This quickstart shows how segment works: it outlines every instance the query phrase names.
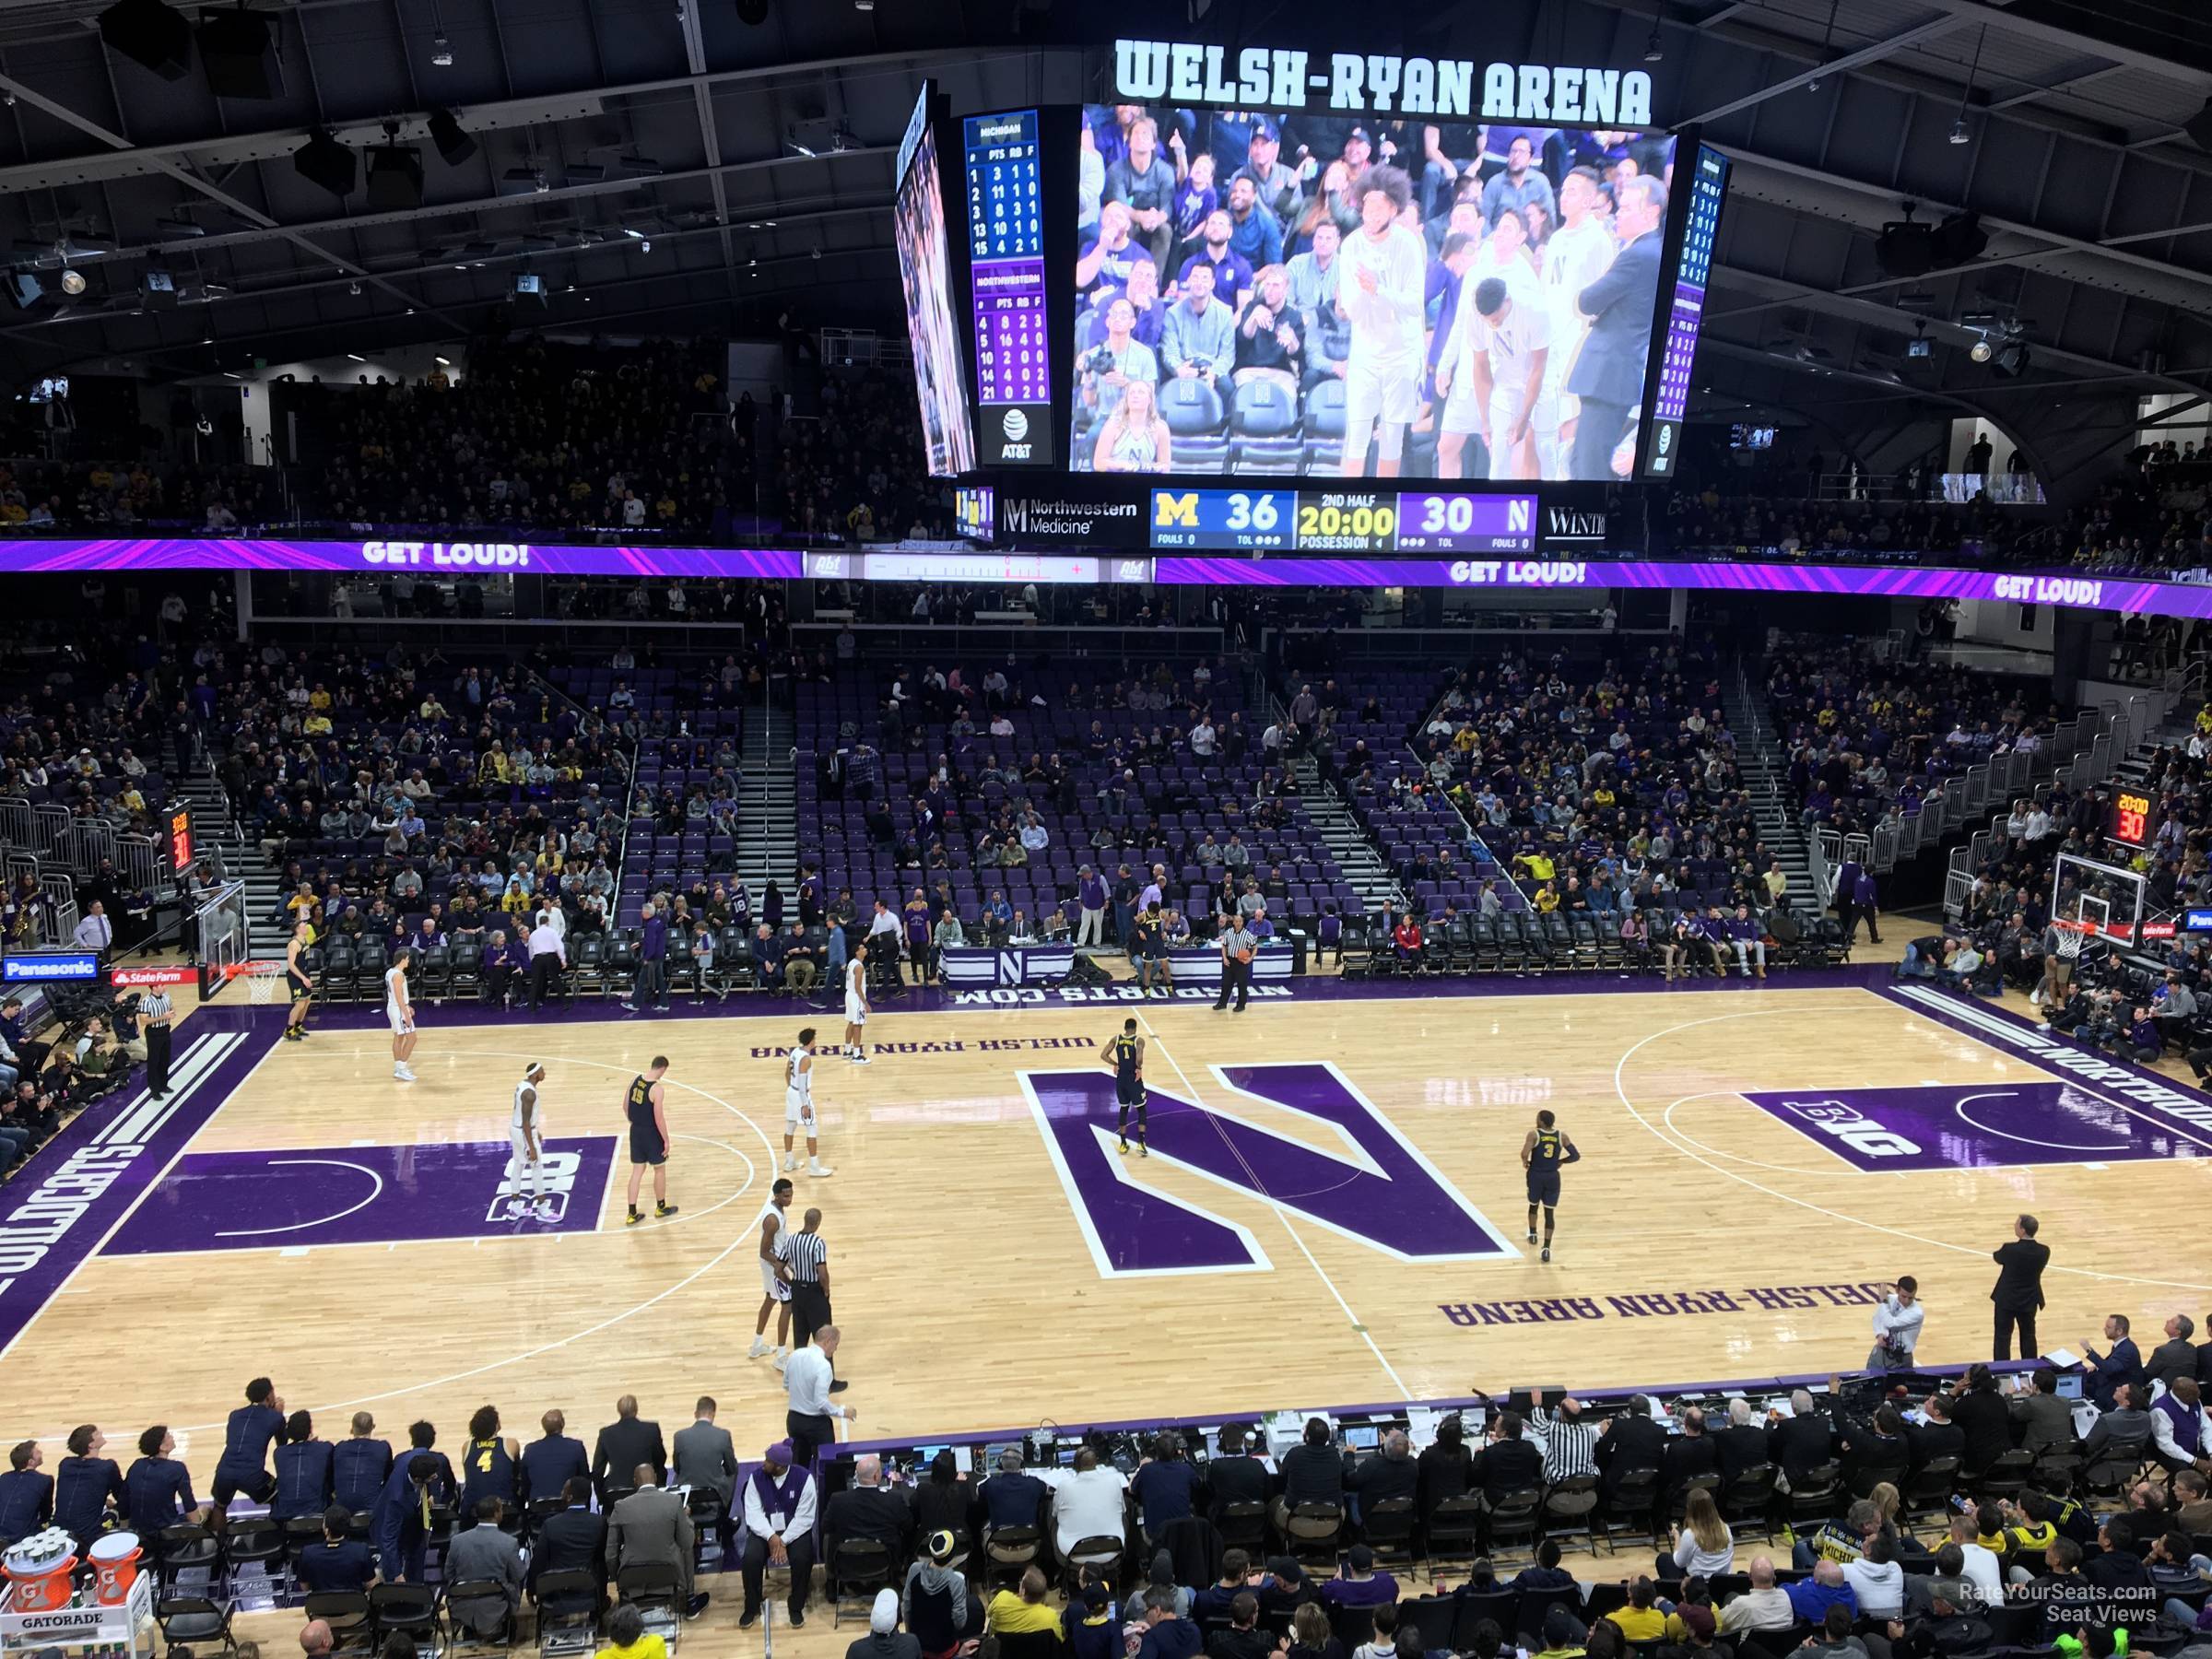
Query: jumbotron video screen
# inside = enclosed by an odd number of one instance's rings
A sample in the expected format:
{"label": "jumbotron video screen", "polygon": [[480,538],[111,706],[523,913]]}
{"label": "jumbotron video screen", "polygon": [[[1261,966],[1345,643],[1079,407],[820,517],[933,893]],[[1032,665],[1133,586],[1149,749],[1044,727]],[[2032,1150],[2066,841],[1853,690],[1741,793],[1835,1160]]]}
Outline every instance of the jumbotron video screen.
{"label": "jumbotron video screen", "polygon": [[976,448],[972,410],[959,342],[947,242],[948,234],[936,139],[930,117],[933,92],[925,85],[901,143],[894,221],[928,468],[933,476],[951,477],[975,469]]}
{"label": "jumbotron video screen", "polygon": [[1667,133],[1124,103],[1083,109],[1073,281],[1077,293],[1069,437],[1075,471],[1601,482],[1628,477],[1634,465],[1666,245],[1677,139]]}

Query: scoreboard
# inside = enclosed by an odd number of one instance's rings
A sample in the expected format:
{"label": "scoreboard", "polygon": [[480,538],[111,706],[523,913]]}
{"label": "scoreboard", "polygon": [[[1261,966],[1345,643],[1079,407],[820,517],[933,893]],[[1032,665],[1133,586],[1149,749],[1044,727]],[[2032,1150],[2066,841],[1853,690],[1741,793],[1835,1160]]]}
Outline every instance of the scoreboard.
{"label": "scoreboard", "polygon": [[1391,492],[1352,489],[1153,489],[1148,529],[1152,549],[1382,553],[1532,553],[1535,548],[1537,497],[1531,495],[1490,495],[1445,491]]}
{"label": "scoreboard", "polygon": [[970,254],[974,357],[977,365],[979,449],[982,465],[1050,465],[1054,458],[1038,111],[1030,110],[968,117],[962,126]]}
{"label": "scoreboard", "polygon": [[1678,251],[1673,268],[1671,296],[1654,344],[1660,359],[1651,376],[1651,416],[1644,453],[1643,477],[1653,480],[1675,477],[1682,427],[1685,421],[1695,356],[1729,169],[1728,158],[1710,147],[1699,146]]}

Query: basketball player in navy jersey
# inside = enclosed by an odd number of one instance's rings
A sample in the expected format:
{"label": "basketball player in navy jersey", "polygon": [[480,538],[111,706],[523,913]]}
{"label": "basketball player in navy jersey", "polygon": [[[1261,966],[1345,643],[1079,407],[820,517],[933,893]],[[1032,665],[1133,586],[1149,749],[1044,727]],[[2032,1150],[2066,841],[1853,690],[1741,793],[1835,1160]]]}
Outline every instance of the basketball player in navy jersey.
{"label": "basketball player in navy jersey", "polygon": [[306,1021],[312,1010],[315,987],[303,957],[313,942],[313,927],[303,919],[295,925],[292,938],[287,943],[285,978],[290,1002],[287,1022],[281,1033],[283,1041],[299,1041],[307,1037]]}
{"label": "basketball player in navy jersey", "polygon": [[628,1186],[628,1210],[625,1225],[635,1226],[644,1219],[638,1207],[644,1170],[652,1168],[656,1218],[678,1214],[678,1207],[666,1202],[665,1162],[670,1141],[665,1111],[665,1074],[670,1062],[664,1056],[654,1056],[647,1071],[633,1078],[625,1097],[631,1167]]}
{"label": "basketball player in navy jersey", "polygon": [[1148,1157],[1147,1139],[1147,1093],[1143,1078],[1146,1041],[1137,1032],[1138,1021],[1133,1017],[1125,1020],[1123,1030],[1103,1044],[1114,1067],[1118,1114],[1119,1152],[1125,1155],[1129,1150],[1128,1129],[1130,1112],[1134,1107],[1137,1122],[1137,1147],[1140,1157]]}
{"label": "basketball player in navy jersey", "polygon": [[1535,1126],[1526,1133],[1520,1156],[1525,1171],[1528,1205],[1527,1242],[1537,1242],[1536,1226],[1539,1206],[1543,1213],[1542,1261],[1549,1262],[1560,1186],[1559,1171],[1563,1164],[1579,1161],[1581,1155],[1570,1137],[1557,1128],[1555,1114],[1547,1109],[1538,1112]]}

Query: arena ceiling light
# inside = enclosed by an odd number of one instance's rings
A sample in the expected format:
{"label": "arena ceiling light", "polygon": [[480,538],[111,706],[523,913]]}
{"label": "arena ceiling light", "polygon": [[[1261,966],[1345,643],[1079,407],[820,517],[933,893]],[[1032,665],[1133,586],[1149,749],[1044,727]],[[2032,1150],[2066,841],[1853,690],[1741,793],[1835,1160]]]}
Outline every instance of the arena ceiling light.
{"label": "arena ceiling light", "polygon": [[1964,146],[1971,141],[1966,119],[1967,112],[1972,98],[1978,75],[1979,59],[1986,36],[1986,24],[1978,31],[1976,45],[1966,83],[1962,89],[1960,103],[1948,136],[1948,142],[1953,146]]}
{"label": "arena ceiling light", "polygon": [[1970,349],[1970,357],[1976,364],[1986,364],[1991,360],[1995,348],[1988,334],[1979,335]]}

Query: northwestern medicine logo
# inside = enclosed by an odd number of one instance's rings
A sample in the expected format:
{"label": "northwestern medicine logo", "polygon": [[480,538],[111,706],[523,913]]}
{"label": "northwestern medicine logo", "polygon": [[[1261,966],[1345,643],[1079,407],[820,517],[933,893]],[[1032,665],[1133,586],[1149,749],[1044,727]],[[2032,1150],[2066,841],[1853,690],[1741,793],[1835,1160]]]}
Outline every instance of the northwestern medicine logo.
{"label": "northwestern medicine logo", "polygon": [[1136,518],[1139,511],[1136,502],[1087,502],[1033,498],[1008,498],[1001,503],[1004,535],[1088,538],[1102,521]]}
{"label": "northwestern medicine logo", "polygon": [[1058,1176],[1101,1277],[1271,1271],[1273,1265],[1257,1235],[1232,1214],[1257,1201],[1292,1219],[1312,1223],[1408,1263],[1510,1258],[1517,1253],[1443,1174],[1330,1064],[1299,1063],[1211,1068],[1215,1080],[1235,1098],[1297,1116],[1335,1144],[1328,1151],[1263,1126],[1258,1120],[1153,1089],[1149,1096],[1147,1175],[1169,1170],[1212,1182],[1232,1194],[1229,1214],[1180,1200],[1141,1180],[1118,1151],[1114,1080],[1100,1072],[1025,1072],[1019,1076]]}

